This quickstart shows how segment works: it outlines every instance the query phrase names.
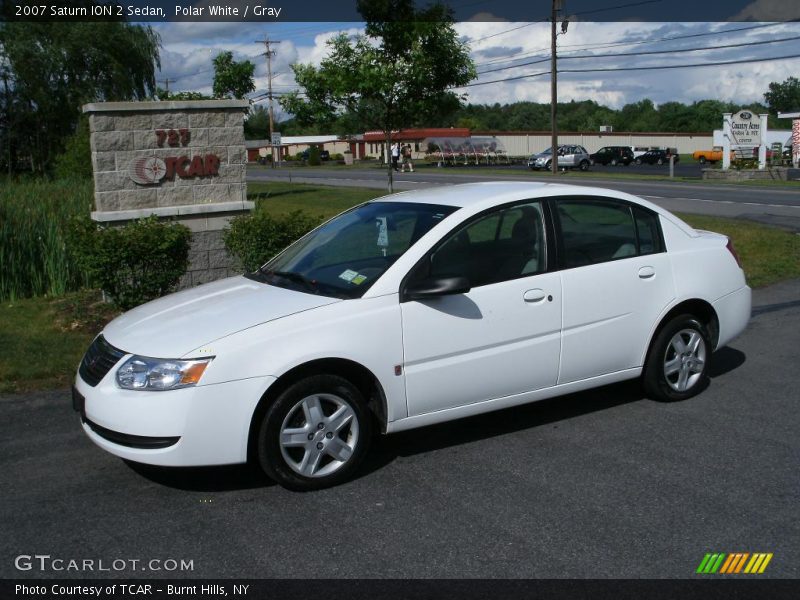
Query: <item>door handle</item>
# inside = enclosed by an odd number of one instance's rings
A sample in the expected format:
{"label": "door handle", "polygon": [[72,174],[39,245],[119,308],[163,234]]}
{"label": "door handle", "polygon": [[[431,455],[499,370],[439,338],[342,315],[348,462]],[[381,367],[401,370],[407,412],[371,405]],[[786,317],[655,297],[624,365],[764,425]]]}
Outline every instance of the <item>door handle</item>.
{"label": "door handle", "polygon": [[655,269],[650,266],[644,266],[639,269],[638,274],[639,278],[644,279],[649,279],[655,277]]}
{"label": "door handle", "polygon": [[532,303],[540,302],[545,299],[546,294],[544,290],[536,288],[536,289],[527,290],[523,295],[523,299],[527,302]]}

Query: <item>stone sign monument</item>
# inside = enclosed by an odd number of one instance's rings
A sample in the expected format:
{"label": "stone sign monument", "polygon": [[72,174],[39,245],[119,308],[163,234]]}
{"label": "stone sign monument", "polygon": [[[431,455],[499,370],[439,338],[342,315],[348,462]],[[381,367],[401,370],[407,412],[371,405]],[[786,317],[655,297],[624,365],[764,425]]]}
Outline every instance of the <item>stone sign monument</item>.
{"label": "stone sign monument", "polygon": [[183,288],[238,273],[222,242],[222,231],[232,216],[250,211],[254,205],[246,199],[246,155],[243,126],[244,115],[250,103],[238,100],[215,100],[209,101],[153,102],[114,102],[87,104],[82,109],[89,117],[95,190],[95,209],[90,216],[97,222],[120,223],[152,215],[174,219],[188,226],[193,232],[189,269],[180,284]]}

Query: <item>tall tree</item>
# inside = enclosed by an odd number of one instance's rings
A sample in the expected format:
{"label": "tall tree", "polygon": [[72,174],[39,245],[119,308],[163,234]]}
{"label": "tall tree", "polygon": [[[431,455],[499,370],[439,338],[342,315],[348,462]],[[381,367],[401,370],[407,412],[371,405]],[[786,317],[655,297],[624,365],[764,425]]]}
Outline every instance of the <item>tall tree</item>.
{"label": "tall tree", "polygon": [[248,60],[238,62],[233,60],[233,52],[226,51],[218,54],[213,60],[214,69],[213,94],[215,98],[230,98],[243,99],[247,93],[255,91],[254,75],[255,65]]}
{"label": "tall tree", "polygon": [[3,86],[0,98],[5,114],[11,116],[1,122],[4,146],[0,161],[10,167],[24,162],[32,171],[43,172],[52,165],[52,159],[62,149],[65,139],[75,131],[82,104],[95,101],[114,101],[148,98],[155,91],[155,69],[159,65],[160,38],[149,26],[133,25],[122,21],[85,23],[31,22],[0,22],[0,58]]}
{"label": "tall tree", "polygon": [[[764,98],[768,105],[771,112],[776,116],[778,112],[791,112],[800,111],[800,79],[794,77],[790,77],[781,83],[772,81],[769,85],[769,90],[764,94]],[[777,120],[776,125],[791,127],[791,121],[787,119]]]}
{"label": "tall tree", "polygon": [[[292,66],[296,80],[306,94],[304,99],[296,92],[281,99],[281,105],[302,123],[333,123],[341,114],[349,113],[366,126],[385,133],[387,159],[392,143],[392,132],[434,115],[451,113],[460,106],[464,98],[449,89],[467,84],[476,74],[468,49],[455,32],[451,10],[439,3],[420,10],[415,9],[413,0],[358,0],[357,7],[366,24],[365,34],[352,37],[342,34],[328,41],[329,52],[318,67],[308,64],[296,64]],[[387,160],[388,188],[393,189],[391,162]]]}

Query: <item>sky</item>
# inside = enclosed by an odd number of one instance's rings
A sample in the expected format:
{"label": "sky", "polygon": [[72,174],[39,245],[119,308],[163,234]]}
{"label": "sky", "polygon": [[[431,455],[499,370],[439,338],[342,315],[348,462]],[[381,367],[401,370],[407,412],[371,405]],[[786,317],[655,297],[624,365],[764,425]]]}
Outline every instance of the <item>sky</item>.
{"label": "sky", "polygon": [[[800,22],[772,23],[761,21],[738,21],[717,23],[585,22],[573,16],[566,34],[557,37],[559,61],[559,102],[592,100],[615,109],[649,97],[656,105],[670,101],[687,103],[708,98],[741,103],[762,102],[769,83],[800,75],[800,57],[775,61],[776,57],[800,55]],[[364,32],[361,23],[170,23],[154,24],[162,38],[161,69],[157,79],[170,78],[170,90],[210,92],[213,76],[212,59],[219,51],[232,50],[236,60],[248,59],[256,64],[256,98],[267,89],[267,66],[261,39],[280,40],[272,64],[274,93],[297,89],[290,66],[294,62],[318,64],[327,52],[326,41],[341,31],[352,34]],[[456,31],[469,46],[480,77],[472,85],[458,90],[467,94],[467,103],[550,102],[550,75],[531,76],[549,70],[550,23],[533,23],[478,20],[455,23]],[[616,70],[596,72],[566,72],[571,70],[632,68],[636,67],[660,67],[652,70]],[[733,63],[695,68],[663,68],[698,63]],[[289,118],[275,102],[277,119]],[[770,16],[770,12],[750,13],[746,17]],[[590,57],[599,54],[626,54],[623,56]],[[760,63],[747,61],[768,58]]]}

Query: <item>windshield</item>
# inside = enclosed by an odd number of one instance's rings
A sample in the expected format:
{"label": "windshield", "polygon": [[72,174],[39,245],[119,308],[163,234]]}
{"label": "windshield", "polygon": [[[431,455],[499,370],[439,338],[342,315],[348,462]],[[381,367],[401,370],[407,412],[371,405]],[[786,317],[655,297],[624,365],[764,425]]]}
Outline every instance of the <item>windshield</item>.
{"label": "windshield", "polygon": [[370,202],[355,208],[334,218],[292,245],[249,277],[270,284],[306,292],[342,298],[359,298],[394,262],[428,231],[454,211],[457,207],[403,202]]}

